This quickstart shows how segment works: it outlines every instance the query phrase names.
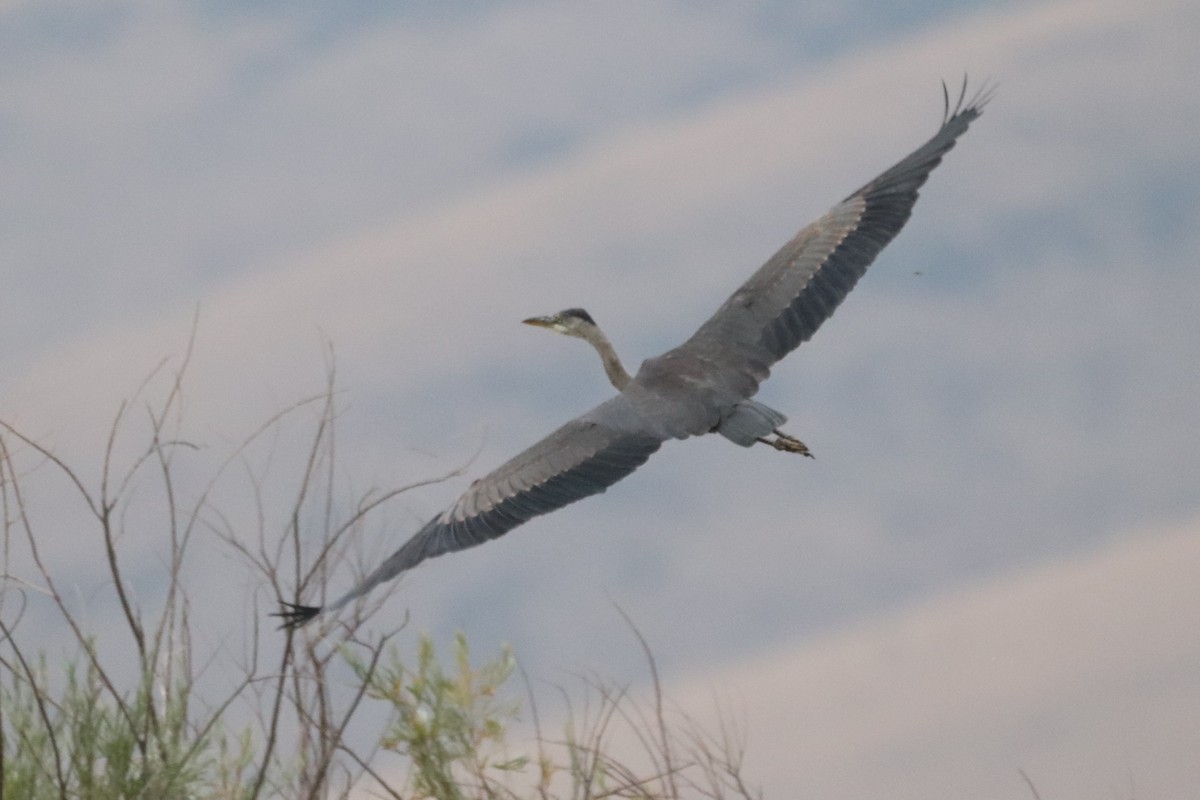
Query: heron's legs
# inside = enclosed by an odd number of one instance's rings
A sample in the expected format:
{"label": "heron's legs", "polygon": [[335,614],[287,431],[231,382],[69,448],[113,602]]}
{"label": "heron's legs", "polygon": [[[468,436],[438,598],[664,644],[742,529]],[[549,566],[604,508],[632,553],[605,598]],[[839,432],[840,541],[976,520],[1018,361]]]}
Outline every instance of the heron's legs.
{"label": "heron's legs", "polygon": [[810,458],[815,458],[808,448],[804,443],[792,436],[777,429],[773,431],[775,439],[760,438],[756,441],[769,445],[782,452],[797,453]]}

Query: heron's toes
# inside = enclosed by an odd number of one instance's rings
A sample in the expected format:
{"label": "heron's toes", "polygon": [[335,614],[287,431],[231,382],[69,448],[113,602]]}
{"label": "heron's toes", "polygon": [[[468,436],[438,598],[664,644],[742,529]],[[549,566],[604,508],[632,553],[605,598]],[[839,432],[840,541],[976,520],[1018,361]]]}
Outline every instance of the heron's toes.
{"label": "heron's toes", "polygon": [[776,438],[772,440],[762,439],[763,442],[770,445],[779,451],[800,454],[810,458],[815,458],[808,447],[801,441],[785,433],[778,431],[774,431]]}

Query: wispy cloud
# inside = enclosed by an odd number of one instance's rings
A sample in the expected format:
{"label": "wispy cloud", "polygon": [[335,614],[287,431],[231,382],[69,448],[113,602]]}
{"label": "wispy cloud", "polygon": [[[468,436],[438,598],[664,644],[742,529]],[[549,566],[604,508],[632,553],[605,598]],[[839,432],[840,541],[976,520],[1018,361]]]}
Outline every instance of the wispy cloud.
{"label": "wispy cloud", "polygon": [[725,700],[748,729],[748,772],[762,776],[770,795],[789,793],[833,798],[954,796],[1009,799],[1027,791],[1017,770],[1025,770],[1044,796],[1091,797],[1110,795],[1182,796],[1200,779],[1192,754],[1200,744],[1200,648],[1193,633],[1200,618],[1200,589],[1193,577],[1200,562],[1200,521],[1193,519],[1075,559],[957,590],[795,647],[769,651],[667,688],[672,700],[693,713]]}

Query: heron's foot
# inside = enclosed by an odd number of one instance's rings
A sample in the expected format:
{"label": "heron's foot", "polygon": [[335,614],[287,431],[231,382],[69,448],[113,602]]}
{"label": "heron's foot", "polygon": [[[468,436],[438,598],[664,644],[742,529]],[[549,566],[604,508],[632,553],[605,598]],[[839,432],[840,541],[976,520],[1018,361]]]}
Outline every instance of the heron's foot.
{"label": "heron's foot", "polygon": [[775,439],[760,438],[758,441],[769,445],[782,452],[797,453],[810,458],[814,458],[813,454],[805,444],[796,438],[789,435],[778,430],[774,430]]}

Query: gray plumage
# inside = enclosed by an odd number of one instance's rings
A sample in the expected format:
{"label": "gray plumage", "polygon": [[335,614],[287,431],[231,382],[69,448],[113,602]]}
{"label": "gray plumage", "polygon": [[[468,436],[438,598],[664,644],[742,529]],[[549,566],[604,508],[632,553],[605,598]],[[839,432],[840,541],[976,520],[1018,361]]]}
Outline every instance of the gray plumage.
{"label": "gray plumage", "polygon": [[942,126],[927,143],[849,196],[790,240],[740,287],[694,335],[677,348],[643,362],[635,376],[628,375],[605,336],[586,311],[576,308],[526,322],[587,340],[598,351],[608,377],[620,393],[557,430],[483,478],[475,480],[452,507],[429,522],[348,593],[323,608],[286,603],[279,615],[287,628],[302,625],[319,614],[335,611],[428,558],[468,548],[498,537],[526,521],[606,489],[641,466],[665,441],[715,432],[744,447],[763,442],[784,451],[810,455],[803,443],[779,430],[787,417],[751,398],[774,364],[807,339],[828,319],[882,249],[907,222],[922,185],[991,97],[986,87],[964,104],[966,81],[953,110],[947,96]]}

